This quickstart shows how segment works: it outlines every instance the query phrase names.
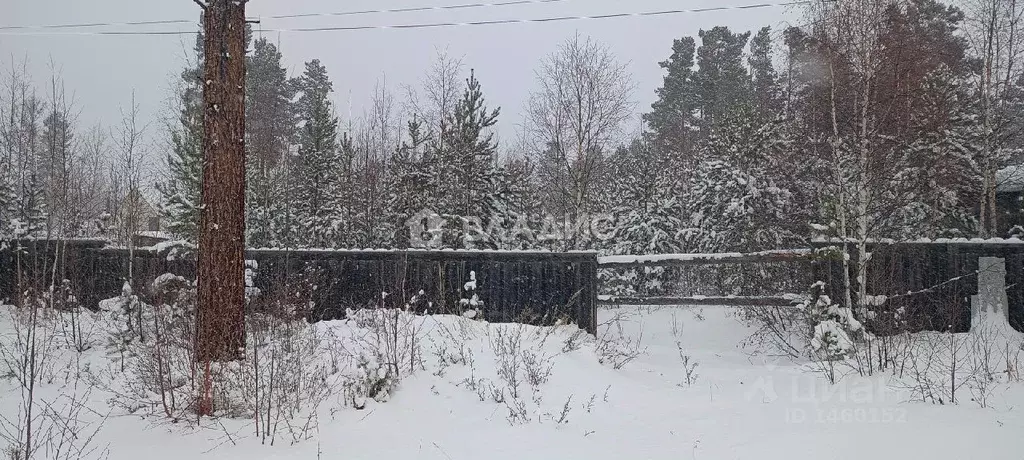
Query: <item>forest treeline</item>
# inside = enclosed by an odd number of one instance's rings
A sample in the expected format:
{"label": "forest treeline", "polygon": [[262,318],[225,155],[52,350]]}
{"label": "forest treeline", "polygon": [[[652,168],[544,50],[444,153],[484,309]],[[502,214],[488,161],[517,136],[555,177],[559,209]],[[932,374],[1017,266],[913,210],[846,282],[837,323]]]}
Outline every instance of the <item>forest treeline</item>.
{"label": "forest treeline", "polygon": [[[290,77],[278,46],[263,38],[250,39],[246,88],[247,240],[254,247],[392,248],[410,245],[408,219],[429,208],[448,224],[441,240],[446,247],[590,249],[619,253],[744,251],[799,246],[816,234],[864,242],[873,238],[911,239],[946,236],[1001,236],[1006,231],[996,197],[1004,168],[1021,162],[1024,131],[1024,6],[1012,0],[968,0],[955,6],[935,0],[846,0],[812,2],[797,27],[740,32],[721,25],[667,44],[663,83],[652,106],[642,111],[642,129],[636,129],[635,85],[624,61],[596,40],[575,34],[540,61],[525,114],[509,114],[487,103],[487,82],[477,79],[471,64],[442,54],[415,88],[376,88],[370,108],[361,116],[343,120],[337,113],[330,71],[318,59],[305,63],[301,75]],[[195,240],[202,162],[202,48],[198,45],[175,85],[176,117],[164,126],[143,126],[130,106],[114,129],[81,129],[58,78],[40,87],[15,65],[6,75],[0,102],[0,219],[3,235],[105,236],[122,240],[143,226],[133,211],[144,194],[161,211],[164,229],[183,239]],[[144,138],[165,130],[168,145],[151,153],[165,158],[166,175],[155,181],[142,174]],[[499,119],[523,126],[517,140],[499,143],[494,134]]]}

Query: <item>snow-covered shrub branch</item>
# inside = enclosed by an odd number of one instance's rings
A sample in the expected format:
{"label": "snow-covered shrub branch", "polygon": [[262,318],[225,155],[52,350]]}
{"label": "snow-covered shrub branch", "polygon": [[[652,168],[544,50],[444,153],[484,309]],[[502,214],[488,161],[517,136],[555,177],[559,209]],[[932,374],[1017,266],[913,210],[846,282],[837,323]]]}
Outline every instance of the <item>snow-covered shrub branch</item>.
{"label": "snow-covered shrub branch", "polygon": [[643,344],[643,333],[642,329],[635,338],[625,332],[624,323],[635,320],[630,314],[618,310],[611,318],[598,325],[597,345],[596,349],[601,363],[609,365],[618,370],[647,352]]}

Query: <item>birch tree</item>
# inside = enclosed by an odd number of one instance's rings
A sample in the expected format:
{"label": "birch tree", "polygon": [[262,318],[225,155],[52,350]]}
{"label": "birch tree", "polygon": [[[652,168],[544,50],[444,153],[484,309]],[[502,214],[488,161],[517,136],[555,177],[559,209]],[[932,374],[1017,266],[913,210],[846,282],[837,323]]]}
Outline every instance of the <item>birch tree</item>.
{"label": "birch tree", "polygon": [[[529,99],[526,118],[526,128],[535,145],[531,149],[538,158],[542,183],[548,185],[544,192],[550,209],[576,222],[592,211],[605,156],[609,155],[623,123],[630,117],[634,104],[632,99],[634,86],[625,65],[616,59],[609,48],[591,39],[577,35],[567,41],[543,61],[536,77],[538,86]],[[577,244],[574,237],[570,244]]]}
{"label": "birch tree", "polygon": [[979,160],[982,176],[979,208],[980,237],[995,236],[999,230],[996,205],[996,194],[998,186],[996,173],[1013,156],[1020,153],[1022,129],[1021,105],[1024,82],[1024,2],[1017,0],[970,0],[967,5],[967,33],[974,55],[980,60],[981,68],[976,83],[981,105],[980,115],[984,133]]}

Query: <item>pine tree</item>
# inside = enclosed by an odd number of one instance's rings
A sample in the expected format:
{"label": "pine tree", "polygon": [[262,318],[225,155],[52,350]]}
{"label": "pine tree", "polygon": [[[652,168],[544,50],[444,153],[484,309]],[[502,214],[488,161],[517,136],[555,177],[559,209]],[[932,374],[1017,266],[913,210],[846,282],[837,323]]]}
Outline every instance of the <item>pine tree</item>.
{"label": "pine tree", "polygon": [[424,122],[415,113],[407,125],[408,139],[402,142],[389,163],[389,176],[387,208],[390,215],[388,220],[400,231],[393,238],[392,244],[399,248],[409,248],[410,237],[405,230],[406,221],[415,214],[426,209],[437,209],[432,188],[431,164],[432,158],[425,152],[430,140],[424,130]]}
{"label": "pine tree", "polygon": [[905,204],[886,214],[880,226],[888,230],[887,236],[905,239],[942,236],[967,237],[977,233],[978,222],[971,214],[972,203],[976,202],[982,170],[979,164],[980,150],[985,133],[979,119],[977,103],[970,97],[972,89],[966,79],[943,67],[928,76],[920,97],[922,102],[911,115],[912,134],[906,146],[900,149],[901,154],[891,179],[891,187],[906,197]]}
{"label": "pine tree", "polygon": [[610,248],[614,253],[627,254],[679,253],[683,248],[678,235],[681,228],[683,209],[679,200],[679,181],[669,168],[670,158],[649,142],[635,140],[628,147],[620,148],[612,159],[613,168],[611,193],[616,226]]}
{"label": "pine tree", "polygon": [[451,184],[437,184],[442,188],[450,187],[450,193],[441,193],[449,199],[449,205],[444,211],[463,216],[474,216],[486,218],[488,194],[496,169],[494,154],[497,147],[492,133],[486,132],[496,124],[500,109],[487,110],[479,81],[475,77],[475,73],[471,70],[462,98],[456,104],[445,131],[442,135],[445,147],[440,160],[446,168],[453,168],[455,182]]}
{"label": "pine tree", "polygon": [[[18,133],[16,126],[16,104],[12,100],[9,106],[1,97],[0,99],[0,128],[0,168],[0,248],[3,248],[3,241],[13,237],[13,224],[17,214],[17,206],[18,196],[15,183],[17,176],[15,159],[16,149],[15,137]],[[7,113],[8,109],[12,113]]]}
{"label": "pine tree", "polygon": [[[450,247],[461,247],[470,242],[467,238],[474,235],[463,235],[464,221],[486,226],[498,216],[494,214],[505,207],[501,201],[506,192],[495,156],[497,146],[491,129],[496,123],[501,109],[488,110],[480,84],[471,70],[461,97],[446,117],[437,147],[425,165],[432,173],[432,188],[438,210],[449,219],[448,232],[443,240]],[[472,242],[474,246],[487,239],[483,238]],[[495,246],[497,242],[489,241],[488,245]]]}
{"label": "pine tree", "polygon": [[743,62],[744,52],[751,33],[732,33],[728,27],[720,26],[707,30],[700,30],[699,35],[703,42],[696,52],[698,69],[695,76],[697,102],[703,129],[713,129],[721,122],[737,111],[744,110],[749,107],[752,93],[750,75]]}
{"label": "pine tree", "polygon": [[674,41],[672,54],[668,60],[661,62],[660,66],[668,72],[664,79],[662,88],[657,89],[658,100],[652,104],[652,112],[644,115],[644,120],[656,139],[656,144],[659,148],[678,153],[692,152],[693,142],[692,138],[695,125],[695,117],[697,106],[693,66],[696,46],[693,37],[685,37]]}
{"label": "pine tree", "polygon": [[299,151],[296,181],[296,211],[307,244],[316,247],[329,247],[335,244],[336,224],[341,217],[337,200],[339,190],[338,123],[338,119],[333,111],[330,95],[333,90],[325,67],[317,59],[306,63],[305,73],[299,78],[298,85],[301,95],[298,101],[298,108],[303,125],[299,131]]}
{"label": "pine tree", "polygon": [[247,168],[247,241],[252,246],[279,246],[283,244],[283,236],[288,230],[281,221],[282,217],[288,215],[289,152],[296,128],[295,112],[292,102],[295,97],[295,83],[287,78],[287,71],[281,64],[282,56],[277,47],[264,38],[255,41],[253,53],[247,60],[246,130]]}
{"label": "pine tree", "polygon": [[176,124],[170,127],[171,143],[171,152],[166,159],[170,178],[157,186],[163,200],[161,210],[168,231],[177,236],[191,242],[196,242],[200,207],[203,160],[202,144],[203,136],[202,77],[203,47],[204,36],[201,32],[197,38],[195,49],[195,65],[187,68],[182,72],[178,97],[179,115]]}
{"label": "pine tree", "polygon": [[484,204],[488,220],[482,223],[487,236],[488,249],[532,249],[536,247],[513,239],[508,230],[514,223],[531,215],[537,215],[539,207],[534,199],[537,195],[531,183],[532,164],[526,159],[510,159],[497,167],[489,176],[489,188]]}
{"label": "pine tree", "polygon": [[357,239],[355,233],[356,207],[358,196],[358,185],[356,181],[357,174],[355,161],[357,153],[353,137],[348,133],[343,133],[338,148],[338,169],[337,173],[339,177],[338,191],[336,195],[338,218],[336,232],[336,246],[344,248],[354,248],[357,244]]}
{"label": "pine tree", "polygon": [[16,206],[17,214],[13,221],[13,236],[18,237],[42,237],[46,235],[48,230],[47,224],[50,210],[47,208],[44,183],[33,169],[28,169],[23,177],[21,187],[21,195]]}
{"label": "pine tree", "polygon": [[779,223],[793,218],[790,212],[791,193],[776,186],[772,178],[746,172],[725,160],[710,159],[703,162],[693,176],[686,195],[683,199],[686,209],[684,215],[688,216],[683,235],[687,251],[698,252],[720,252],[739,251],[744,252],[779,248],[798,243],[799,239],[787,233]]}
{"label": "pine tree", "polygon": [[39,170],[40,166],[37,157],[42,148],[41,143],[41,128],[39,120],[43,112],[43,104],[37,97],[22,95],[19,126],[20,140],[19,176],[16,183],[18,198],[14,228],[15,237],[42,237],[46,235],[50,212],[46,200],[46,184]]}
{"label": "pine tree", "polygon": [[781,97],[779,85],[779,77],[774,67],[772,47],[771,27],[763,27],[750,42],[750,55],[748,62],[752,79],[752,87],[754,107],[759,116],[763,120],[768,120],[780,114],[781,110]]}
{"label": "pine tree", "polygon": [[752,251],[783,248],[803,243],[799,235],[806,234],[806,216],[796,205],[791,179],[799,166],[793,164],[787,154],[791,148],[790,135],[783,124],[772,122],[762,123],[748,113],[742,113],[720,121],[721,127],[713,133],[702,148],[703,160],[694,173],[683,198],[690,221],[688,225],[689,250],[704,252],[733,251]]}

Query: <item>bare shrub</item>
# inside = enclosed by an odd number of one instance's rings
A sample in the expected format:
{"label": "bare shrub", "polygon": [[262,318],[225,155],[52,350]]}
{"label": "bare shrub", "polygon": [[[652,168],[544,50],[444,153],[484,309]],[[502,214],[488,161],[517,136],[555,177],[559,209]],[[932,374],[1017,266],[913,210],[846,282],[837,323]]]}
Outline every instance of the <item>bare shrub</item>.
{"label": "bare shrub", "polygon": [[[45,402],[44,418],[48,422],[43,437],[45,441],[42,451],[44,458],[64,460],[79,460],[89,458],[106,458],[109,448],[99,446],[94,443],[95,437],[103,427],[110,414],[98,414],[86,406],[92,392],[91,388],[80,391],[76,385],[69,394],[62,395],[52,402]],[[85,421],[88,415],[98,419],[94,422]]]}
{"label": "bare shrub", "polygon": [[671,330],[673,337],[677,338],[681,336],[683,332],[684,325],[682,321],[677,317],[677,312],[673,311],[671,315],[672,319],[671,322]]}
{"label": "bare shrub", "polygon": [[80,303],[72,288],[70,280],[64,279],[52,294],[54,309],[58,311],[60,315],[59,321],[60,333],[63,337],[66,345],[80,354],[91,349],[95,345],[98,329],[95,321],[83,321],[82,316],[90,314]]}
{"label": "bare shrub", "polygon": [[598,325],[598,337],[596,350],[598,354],[600,363],[610,365],[617,370],[646,353],[646,348],[642,345],[643,335],[642,324],[641,330],[637,337],[631,337],[625,332],[623,324],[630,320],[630,315],[625,312],[619,311],[610,319]]}
{"label": "bare shrub", "polygon": [[691,386],[695,383],[698,376],[696,370],[700,363],[694,359],[684,351],[681,342],[677,342],[676,344],[684,372],[684,382],[686,386]]}
{"label": "bare shrub", "polygon": [[526,424],[530,422],[531,418],[525,402],[519,398],[515,397],[505,399],[504,403],[508,411],[507,421],[512,425]]}
{"label": "bare shrub", "polygon": [[[7,443],[3,451],[9,458],[23,460],[40,458],[57,459],[77,459],[100,458],[107,452],[94,445],[93,441],[107,416],[94,413],[85,407],[92,390],[79,385],[78,359],[67,360],[62,358],[58,344],[65,343],[62,336],[62,316],[38,290],[28,289],[20,301],[21,307],[7,307],[13,331],[0,337],[0,360],[4,377],[12,379],[17,385],[20,399],[14,414],[0,414],[0,438]],[[64,371],[59,396],[49,399],[42,395],[43,388],[61,380],[59,370]],[[86,415],[96,418],[95,422],[88,421]]]}
{"label": "bare shrub", "polygon": [[523,363],[521,356],[523,348],[523,325],[505,327],[501,326],[496,327],[490,338],[490,345],[495,357],[495,364],[498,377],[505,383],[511,398],[519,399],[519,389],[522,379],[520,373]]}
{"label": "bare shrub", "polygon": [[550,358],[546,358],[531,350],[522,350],[522,356],[523,366],[526,382],[531,386],[535,388],[539,387],[546,383],[552,374],[554,364]]}
{"label": "bare shrub", "polygon": [[905,384],[906,389],[910,390],[911,400],[942,404],[944,401],[941,383],[934,377],[941,365],[939,355],[938,336],[931,334],[919,336],[919,340],[908,352],[908,375],[909,383]]}
{"label": "bare shrub", "polygon": [[744,345],[749,346],[760,352],[775,356],[779,355],[795,359],[803,358],[806,354],[807,334],[805,313],[798,309],[790,307],[749,307],[743,309],[741,318],[748,324],[755,328],[754,332],[745,340]]}
{"label": "bare shrub", "polygon": [[960,392],[965,386],[971,395],[971,399],[983,407],[987,407],[989,398],[997,381],[999,357],[994,354],[999,341],[989,332],[973,331],[969,334],[937,333],[922,333],[913,336],[914,342],[909,349],[905,377],[897,384],[910,391],[911,400],[943,405],[948,404],[957,404],[961,402]]}
{"label": "bare shrub", "polygon": [[584,343],[590,339],[590,335],[583,329],[577,329],[564,340],[562,350],[563,353],[570,353],[580,349]]}
{"label": "bare shrub", "polygon": [[1003,354],[1005,362],[1005,368],[1004,372],[1010,382],[1021,382],[1020,365],[1020,360],[1021,352],[1024,351],[1024,342],[1018,340],[1013,342],[1008,341],[1005,345]]}
{"label": "bare shrub", "polygon": [[7,453],[13,458],[28,460],[34,458],[43,445],[44,439],[39,431],[45,431],[46,417],[38,393],[39,387],[51,380],[46,374],[51,374],[53,353],[51,328],[46,327],[45,317],[47,313],[44,302],[36,290],[29,289],[21,299],[21,307],[9,309],[14,332],[4,337],[0,337],[0,356],[6,369],[5,374],[14,380],[20,392],[17,413],[12,416],[3,415],[0,420],[3,430],[2,436],[7,443]]}
{"label": "bare shrub", "polygon": [[473,351],[466,344],[473,336],[468,319],[459,318],[453,328],[440,321],[435,321],[435,329],[441,337],[437,338],[433,337],[430,338],[432,353],[438,362],[438,369],[434,374],[443,377],[449,367],[457,365],[471,365],[473,360]]}
{"label": "bare shrub", "polygon": [[[971,395],[971,399],[983,408],[988,407],[990,398],[996,387],[1000,382],[1000,374],[1004,372],[1009,379],[1011,364],[1007,354],[1000,355],[1001,349],[1000,345],[1006,343],[1005,337],[1000,330],[989,322],[973,326],[968,338],[968,356],[966,385]],[[1006,367],[1004,370],[998,370],[999,365],[1005,363]]]}
{"label": "bare shrub", "polygon": [[273,307],[249,316],[246,327],[249,339],[249,349],[244,360],[228,368],[229,372],[221,386],[231,393],[225,402],[235,404],[233,415],[254,419],[255,434],[264,443],[273,445],[282,429],[291,444],[310,439],[318,428],[317,411],[335,391],[343,387],[350,380],[342,374],[343,360],[338,340],[329,330],[307,323],[293,306],[280,302],[274,302]]}
{"label": "bare shrub", "polygon": [[[263,443],[272,445],[280,440],[295,443],[310,439],[318,430],[317,410],[334,394],[353,384],[354,377],[345,373],[355,360],[344,353],[340,342],[329,329],[307,322],[305,316],[310,307],[308,298],[283,295],[276,298],[264,298],[250,291],[246,320],[247,348],[239,361],[224,363],[211,363],[209,369],[198,369],[195,359],[196,296],[195,283],[167,273],[153,283],[149,298],[153,304],[140,302],[142,324],[134,330],[124,328],[120,308],[110,313],[109,332],[112,339],[110,345],[118,353],[107,368],[96,372],[92,381],[113,395],[109,403],[130,414],[161,415],[173,421],[199,419],[199,392],[207,385],[202,376],[209,375],[213,416],[252,419],[255,436]],[[310,292],[294,289],[283,289],[279,292]]]}
{"label": "bare shrub", "polygon": [[549,418],[555,422],[557,426],[558,425],[568,424],[569,420],[568,417],[571,411],[572,394],[567,399],[560,411],[557,415],[547,414]]}

